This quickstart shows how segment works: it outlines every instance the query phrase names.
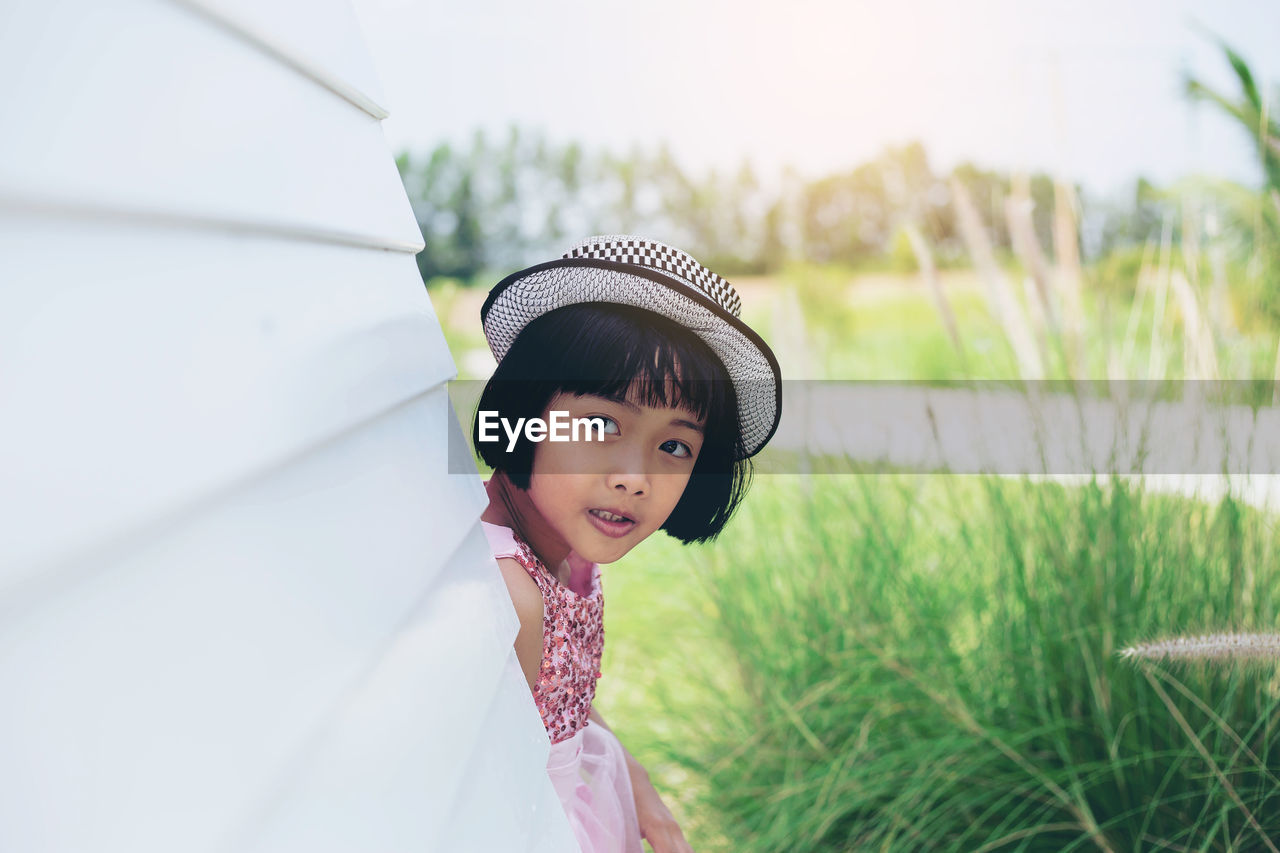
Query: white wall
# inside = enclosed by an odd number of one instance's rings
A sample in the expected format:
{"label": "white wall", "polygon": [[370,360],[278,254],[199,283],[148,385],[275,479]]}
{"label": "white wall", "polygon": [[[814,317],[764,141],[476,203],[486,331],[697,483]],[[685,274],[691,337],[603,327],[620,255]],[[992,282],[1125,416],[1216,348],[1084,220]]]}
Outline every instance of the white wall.
{"label": "white wall", "polygon": [[387,112],[346,0],[111,0],[10,0],[0,7],[0,851],[228,851],[571,850],[574,843],[544,772],[547,741],[510,647],[518,625],[477,521],[485,499],[477,476],[447,474],[446,430],[457,429],[444,387],[455,370],[412,258],[421,241],[379,124]]}

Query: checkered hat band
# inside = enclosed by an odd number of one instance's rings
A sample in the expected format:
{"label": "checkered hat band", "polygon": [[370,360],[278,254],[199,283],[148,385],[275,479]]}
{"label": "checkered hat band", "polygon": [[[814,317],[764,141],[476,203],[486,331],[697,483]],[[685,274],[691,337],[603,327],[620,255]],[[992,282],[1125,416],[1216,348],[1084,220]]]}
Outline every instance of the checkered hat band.
{"label": "checkered hat band", "polygon": [[645,266],[659,271],[707,296],[735,317],[740,316],[741,303],[738,295],[730,283],[717,274],[703,266],[688,254],[659,242],[630,238],[615,238],[603,237],[578,245],[566,252],[563,259],[589,258]]}

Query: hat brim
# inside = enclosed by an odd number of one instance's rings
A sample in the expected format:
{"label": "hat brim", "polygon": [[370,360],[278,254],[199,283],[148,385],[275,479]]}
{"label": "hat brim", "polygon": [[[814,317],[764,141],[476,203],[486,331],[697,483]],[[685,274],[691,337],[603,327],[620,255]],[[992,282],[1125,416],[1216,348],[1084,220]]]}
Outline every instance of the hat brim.
{"label": "hat brim", "polygon": [[698,335],[722,361],[733,383],[739,404],[739,423],[745,459],[757,454],[775,433],[781,416],[781,373],[776,358],[766,343],[739,319],[709,297],[659,271],[632,264],[596,259],[575,258],[545,262],[511,274],[492,288],[481,310],[482,327],[494,356],[500,361],[524,327],[537,317],[567,305],[596,302],[623,304],[645,309],[674,320]]}

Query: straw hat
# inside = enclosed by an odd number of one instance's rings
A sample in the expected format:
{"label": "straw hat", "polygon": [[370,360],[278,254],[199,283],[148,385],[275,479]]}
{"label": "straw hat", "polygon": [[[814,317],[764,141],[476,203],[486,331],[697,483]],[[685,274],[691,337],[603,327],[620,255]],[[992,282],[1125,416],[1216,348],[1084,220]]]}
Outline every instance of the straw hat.
{"label": "straw hat", "polygon": [[480,312],[483,330],[494,356],[500,361],[521,331],[535,318],[566,305],[595,302],[611,302],[646,309],[672,319],[697,334],[722,361],[736,390],[745,459],[757,453],[775,432],[781,414],[781,373],[770,347],[739,318],[740,300],[732,286],[686,253],[656,241],[625,235],[594,236],[571,248],[561,259],[536,265],[507,276],[492,288]]}

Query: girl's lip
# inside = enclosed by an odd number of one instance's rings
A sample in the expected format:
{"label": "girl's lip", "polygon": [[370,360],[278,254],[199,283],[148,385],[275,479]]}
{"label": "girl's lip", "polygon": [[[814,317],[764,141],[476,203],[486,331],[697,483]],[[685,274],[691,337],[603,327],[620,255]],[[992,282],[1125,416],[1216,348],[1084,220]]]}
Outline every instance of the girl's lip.
{"label": "girl's lip", "polygon": [[[619,521],[612,521],[604,519],[589,510],[585,513],[593,525],[604,534],[613,538],[618,538],[627,535],[637,522],[631,520]],[[610,513],[616,515],[622,515],[619,513]],[[612,512],[608,510],[600,510],[606,512]]]}

